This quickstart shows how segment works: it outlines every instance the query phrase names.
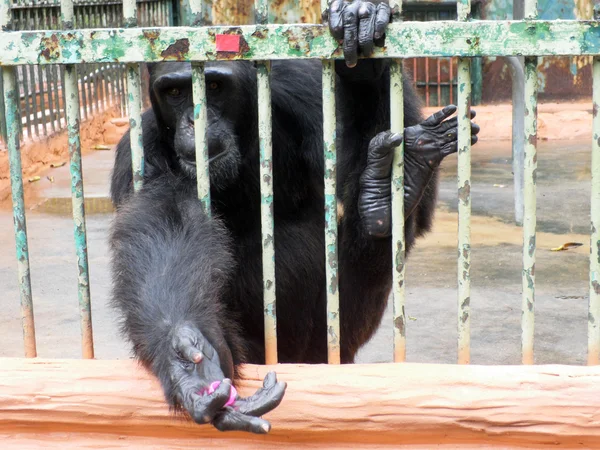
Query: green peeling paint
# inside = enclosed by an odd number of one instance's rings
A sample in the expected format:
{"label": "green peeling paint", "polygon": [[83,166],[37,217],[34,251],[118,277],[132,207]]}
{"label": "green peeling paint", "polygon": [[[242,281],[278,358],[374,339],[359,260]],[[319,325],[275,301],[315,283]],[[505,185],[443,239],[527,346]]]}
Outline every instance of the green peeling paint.
{"label": "green peeling paint", "polygon": [[[71,31],[26,31],[5,33],[0,43],[0,63],[4,65],[27,64],[66,64],[107,62],[111,61],[129,63],[147,61],[156,62],[166,60],[198,61],[242,59],[263,60],[297,58],[336,59],[343,58],[342,50],[323,25],[271,25],[231,27],[94,29]],[[392,23],[387,33],[386,47],[375,51],[374,58],[397,58],[427,56],[445,56],[574,55],[591,55],[600,53],[600,23],[592,21],[479,21],[459,22],[449,21]],[[239,53],[217,52],[215,45],[216,34],[241,34],[241,49]]]}
{"label": "green peeling paint", "polygon": [[536,185],[535,174],[537,167],[537,86],[538,82],[537,69],[538,59],[534,57],[525,57],[525,122],[524,126],[525,136],[524,149],[525,153],[524,168],[524,210],[523,233],[523,274],[522,287],[523,291],[522,304],[522,363],[527,364],[533,364],[534,358],[534,316],[535,294],[535,254],[536,246],[535,242],[536,232]]}
{"label": "green peeling paint", "polygon": [[457,268],[458,296],[457,300],[458,348],[458,364],[468,364],[470,360],[470,310],[471,288],[470,270],[471,266],[471,198],[470,194],[471,178],[471,125],[470,118],[471,80],[471,64],[469,59],[459,57],[457,66],[458,86],[458,158],[457,180],[458,198],[458,255]]}
{"label": "green peeling paint", "polygon": [[[406,321],[405,312],[405,267],[404,190],[404,146],[403,141],[395,150],[392,169],[392,247],[394,267],[392,285],[393,302],[394,362],[401,362],[406,360],[406,330],[404,325]],[[402,60],[392,60],[390,70],[390,114],[391,132],[404,134],[404,112]]]}
{"label": "green peeling paint", "polygon": [[337,158],[336,147],[335,83],[335,71],[333,61],[324,61],[322,72],[322,91],[324,156],[325,212],[326,277],[327,294],[328,334],[328,363],[333,364],[341,363],[339,338],[340,334],[339,311],[338,266],[338,249],[336,179],[336,162]]}

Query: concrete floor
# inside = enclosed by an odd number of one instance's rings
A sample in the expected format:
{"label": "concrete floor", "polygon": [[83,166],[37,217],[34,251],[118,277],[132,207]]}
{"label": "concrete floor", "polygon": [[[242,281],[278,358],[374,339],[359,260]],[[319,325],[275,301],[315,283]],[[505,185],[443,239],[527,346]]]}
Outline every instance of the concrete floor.
{"label": "concrete floor", "polygon": [[[536,274],[536,363],[585,364],[588,286],[590,189],[590,145],[587,140],[541,142],[538,160],[538,244]],[[472,296],[472,364],[518,364],[520,360],[521,258],[521,230],[513,225],[513,199],[509,141],[483,142],[474,147],[472,192],[473,206]],[[53,184],[44,177],[34,186],[42,205],[27,214],[38,351],[40,357],[81,357],[73,237],[67,167],[52,170]],[[456,159],[454,155],[444,163],[439,206],[434,230],[420,242],[407,260],[407,356],[409,361],[452,363],[456,361]],[[129,348],[118,335],[113,312],[107,307],[110,287],[108,264],[107,233],[112,215],[106,213],[108,177],[112,164],[113,152],[100,151],[84,158],[85,189],[89,200],[87,223],[96,358],[129,358]],[[19,356],[23,354],[12,220],[10,211],[0,211],[0,307],[3,312],[0,318],[0,356]],[[358,362],[384,362],[392,359],[392,320],[389,307],[379,331],[359,353]],[[565,252],[552,252],[548,250],[569,241],[583,242],[583,247]]]}

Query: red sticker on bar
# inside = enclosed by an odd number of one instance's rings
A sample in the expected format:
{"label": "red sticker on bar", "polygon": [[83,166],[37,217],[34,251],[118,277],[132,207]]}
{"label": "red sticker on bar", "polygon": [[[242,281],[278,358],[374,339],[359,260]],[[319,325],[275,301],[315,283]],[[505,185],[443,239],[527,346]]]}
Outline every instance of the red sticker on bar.
{"label": "red sticker on bar", "polygon": [[238,53],[240,50],[240,35],[224,34],[216,34],[216,48],[217,52],[233,52]]}

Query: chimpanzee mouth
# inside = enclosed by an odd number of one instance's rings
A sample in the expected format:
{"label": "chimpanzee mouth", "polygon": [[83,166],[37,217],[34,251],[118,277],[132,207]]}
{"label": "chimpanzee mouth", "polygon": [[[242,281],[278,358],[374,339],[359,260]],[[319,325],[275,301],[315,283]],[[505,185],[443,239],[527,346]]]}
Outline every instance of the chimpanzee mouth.
{"label": "chimpanzee mouth", "polygon": [[[190,167],[188,166],[192,166],[195,168],[197,165],[196,161],[194,158],[193,160],[179,156],[179,161],[184,165]],[[211,163],[221,158],[226,155],[227,151],[222,151],[216,155],[209,158],[208,162]]]}

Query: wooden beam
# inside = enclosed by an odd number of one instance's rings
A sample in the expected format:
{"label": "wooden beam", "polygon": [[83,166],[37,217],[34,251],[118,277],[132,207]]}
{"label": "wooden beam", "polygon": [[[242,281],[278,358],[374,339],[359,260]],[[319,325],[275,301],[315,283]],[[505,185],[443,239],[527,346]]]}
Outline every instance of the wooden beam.
{"label": "wooden beam", "polygon": [[542,446],[600,448],[600,366],[470,366],[421,364],[313,365],[245,366],[246,381],[240,386],[242,395],[254,393],[267,371],[276,369],[279,379],[288,381],[288,389],[282,404],[266,417],[272,424],[272,432],[265,437],[241,433],[221,433],[208,426],[198,426],[170,415],[156,380],[131,360],[57,360],[0,358],[0,443],[1,448],[138,448],[295,448],[364,448],[370,446],[397,448],[401,446],[428,448],[434,445],[446,448],[527,447],[538,448]]}

